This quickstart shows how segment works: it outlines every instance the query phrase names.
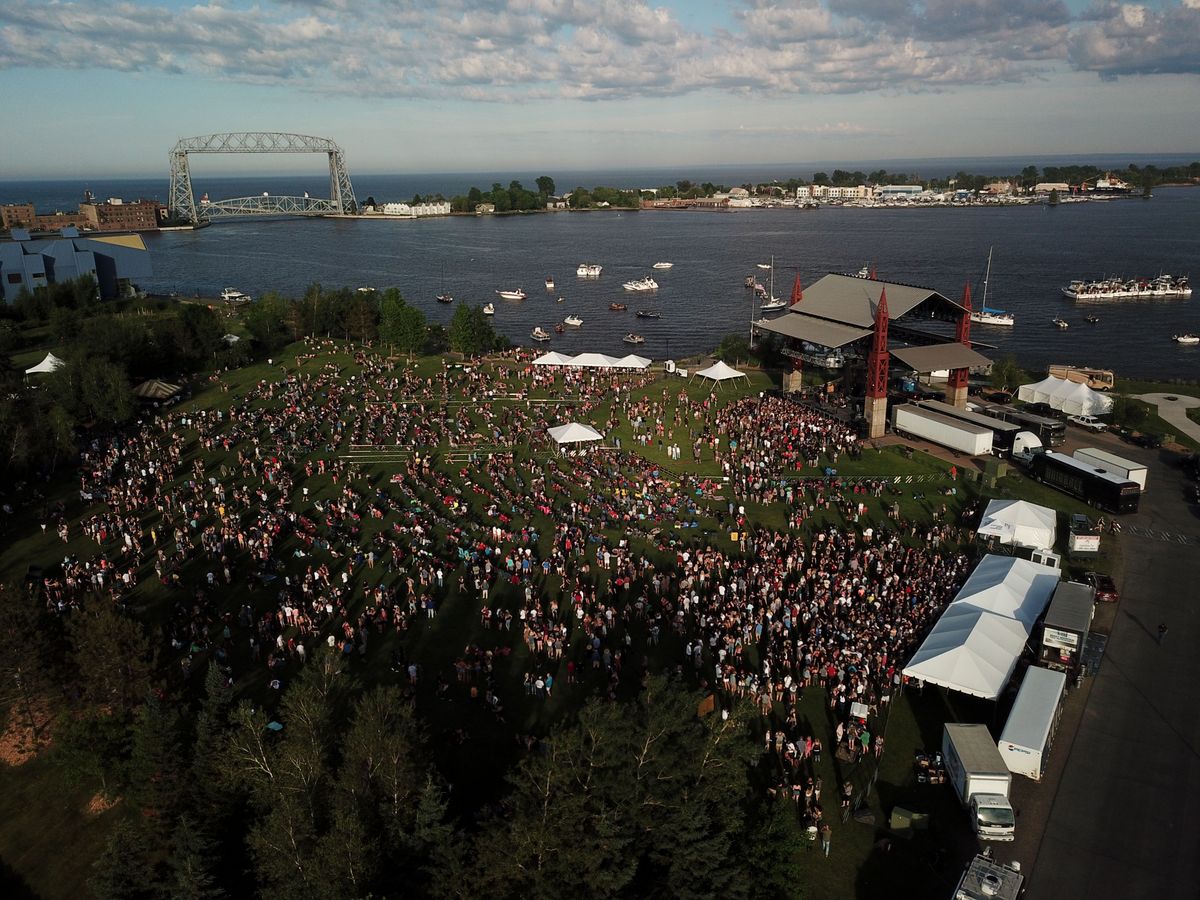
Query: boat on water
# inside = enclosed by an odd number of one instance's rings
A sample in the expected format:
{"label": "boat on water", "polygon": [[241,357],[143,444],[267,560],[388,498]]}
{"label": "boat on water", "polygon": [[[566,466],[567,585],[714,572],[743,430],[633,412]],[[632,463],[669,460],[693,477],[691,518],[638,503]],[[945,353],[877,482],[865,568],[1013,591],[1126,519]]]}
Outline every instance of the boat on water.
{"label": "boat on water", "polygon": [[556,334],[563,334],[565,330],[565,324],[560,322],[555,325],[554,330]]}
{"label": "boat on water", "polygon": [[622,339],[626,343],[637,345],[644,344],[646,339],[644,337],[634,333],[629,333]]}
{"label": "boat on water", "polygon": [[489,302],[482,307],[482,312],[484,315],[491,316],[495,314],[495,308],[493,303]]}
{"label": "boat on water", "polygon": [[547,290],[553,291],[555,287],[555,282],[552,276],[545,279],[545,286]]}
{"label": "boat on water", "polygon": [[603,266],[597,264],[587,263],[581,263],[577,269],[577,276],[582,277],[600,277]]}
{"label": "boat on water", "polygon": [[1193,293],[1187,276],[1176,277],[1164,274],[1151,279],[1125,279],[1117,277],[1095,281],[1073,280],[1068,286],[1061,288],[1061,293],[1069,299],[1078,300],[1174,299],[1188,299]]}
{"label": "boat on water", "polygon": [[572,314],[567,316],[563,321],[565,325],[573,327],[578,327],[582,326],[583,322],[582,318],[577,315]]}
{"label": "boat on water", "polygon": [[643,278],[630,281],[623,284],[623,288],[628,291],[641,292],[657,290],[659,287],[658,283],[651,277],[648,276]]}
{"label": "boat on water", "polygon": [[224,302],[237,304],[240,303],[250,303],[252,298],[248,295],[232,287],[225,287],[221,293],[221,298]]}
{"label": "boat on water", "polygon": [[556,302],[559,303],[563,303],[565,300],[565,298],[561,296],[557,298]]}
{"label": "boat on water", "polygon": [[983,295],[980,309],[971,313],[970,318],[971,322],[984,325],[1011,327],[1015,326],[1015,318],[1012,314],[1000,309],[990,308],[987,304],[993,248],[989,248],[989,253],[983,281]]}
{"label": "boat on water", "polygon": [[653,268],[658,269],[669,269],[673,267],[673,263],[671,262],[660,261],[653,264]]}
{"label": "boat on water", "polygon": [[745,289],[754,289],[761,286],[757,284],[755,275],[749,275],[745,277],[744,284]]}
{"label": "boat on water", "polygon": [[764,270],[770,270],[773,266],[769,263],[766,264],[760,263],[756,264],[757,268]]}
{"label": "boat on water", "polygon": [[1189,333],[1173,335],[1172,339],[1176,342],[1183,345],[1193,345],[1200,344],[1200,336]]}
{"label": "boat on water", "polygon": [[647,310],[638,310],[634,313],[636,317],[642,319],[662,319],[662,314],[658,312]]}
{"label": "boat on water", "polygon": [[518,289],[516,290],[496,290],[495,293],[504,300],[522,300],[526,299],[527,295],[523,290]]}
{"label": "boat on water", "polygon": [[863,266],[856,272],[854,277],[865,279],[870,279],[870,266]]}
{"label": "boat on water", "polygon": [[436,302],[444,304],[448,304],[452,303],[454,299],[452,295],[448,294],[437,294],[436,297]]}
{"label": "boat on water", "polygon": [[1061,329],[1065,329],[1069,327],[1069,323],[1065,320],[1058,316],[1056,316],[1051,320],[1053,324],[1057,327]]}
{"label": "boat on water", "polygon": [[626,304],[614,302],[609,303],[609,309],[612,311],[626,311],[628,307]]}
{"label": "boat on water", "polygon": [[376,288],[369,286],[361,286],[357,288],[357,292],[366,294],[369,293],[376,293]]}
{"label": "boat on water", "polygon": [[551,340],[551,335],[539,326],[532,329],[531,336],[535,341],[544,342]]}
{"label": "boat on water", "polygon": [[760,312],[770,312],[782,310],[787,308],[789,304],[788,300],[778,297],[765,298],[760,307]]}
{"label": "boat on water", "polygon": [[1094,324],[1098,323],[1100,320],[1099,316],[1092,314],[1088,314],[1090,315],[1085,316],[1085,320],[1089,323]]}

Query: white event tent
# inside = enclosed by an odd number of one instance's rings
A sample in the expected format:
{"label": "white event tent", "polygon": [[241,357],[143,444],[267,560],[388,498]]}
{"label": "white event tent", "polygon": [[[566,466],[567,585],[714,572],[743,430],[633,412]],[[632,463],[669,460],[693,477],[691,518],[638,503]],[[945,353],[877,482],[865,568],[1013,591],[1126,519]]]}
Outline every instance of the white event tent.
{"label": "white event tent", "polygon": [[533,362],[534,365],[543,365],[600,368],[645,369],[651,365],[651,360],[632,354],[619,358],[592,352],[582,353],[575,356],[566,355],[553,351],[536,358]]}
{"label": "white event tent", "polygon": [[603,440],[603,436],[593,428],[584,424],[572,422],[562,425],[548,428],[547,432],[558,445],[586,443]]}
{"label": "white event tent", "polygon": [[1051,376],[1039,382],[1020,386],[1018,390],[1018,397],[1021,401],[1044,403],[1069,415],[1102,415],[1111,411],[1113,403],[1112,398],[1091,389],[1084,384]]}
{"label": "white event tent", "polygon": [[993,701],[1002,693],[1024,649],[1034,625],[1047,606],[1058,583],[1060,572],[1052,567],[1014,557],[986,555],[976,568],[902,672],[906,676]]}
{"label": "white event tent", "polygon": [[49,373],[55,371],[65,365],[65,362],[49,351],[45,358],[38,364],[25,370],[25,374],[32,374]]}
{"label": "white event tent", "polygon": [[989,503],[983,515],[977,534],[982,537],[995,537],[1002,544],[1035,549],[1053,549],[1056,537],[1056,515],[1055,510],[1022,500],[993,499]]}
{"label": "white event tent", "polygon": [[745,373],[739,371],[729,366],[722,361],[718,361],[710,367],[696,371],[692,376],[710,379],[717,385],[727,380],[747,377]]}

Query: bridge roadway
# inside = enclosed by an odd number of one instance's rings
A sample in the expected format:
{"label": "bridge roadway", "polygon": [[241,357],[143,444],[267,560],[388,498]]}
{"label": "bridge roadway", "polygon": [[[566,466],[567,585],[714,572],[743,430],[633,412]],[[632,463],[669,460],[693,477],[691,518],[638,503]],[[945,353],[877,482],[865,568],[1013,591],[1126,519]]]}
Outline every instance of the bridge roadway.
{"label": "bridge roadway", "polygon": [[[1018,829],[1043,830],[1036,857],[1018,855],[1029,864],[1028,900],[1059,900],[1063,898],[1197,898],[1200,894],[1200,683],[1194,662],[1200,641],[1200,605],[1196,604],[1200,575],[1200,507],[1188,500],[1192,484],[1181,471],[1178,454],[1135,449],[1107,435],[1089,437],[1086,442],[1150,464],[1148,487],[1138,515],[1121,517],[1123,570],[1118,580],[1122,596],[1099,673],[1092,683],[1073,743],[1066,734],[1055,750],[1067,751],[1056,792],[1022,805]],[[1156,636],[1160,622],[1170,629],[1160,646]],[[1053,778],[1041,788],[1054,788]]]}

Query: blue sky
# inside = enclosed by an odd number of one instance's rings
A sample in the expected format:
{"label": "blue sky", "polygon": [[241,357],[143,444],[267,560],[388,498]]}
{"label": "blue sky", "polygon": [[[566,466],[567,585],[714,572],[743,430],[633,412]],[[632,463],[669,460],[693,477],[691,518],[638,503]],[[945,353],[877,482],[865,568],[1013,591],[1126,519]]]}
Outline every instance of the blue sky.
{"label": "blue sky", "polygon": [[[0,111],[8,124],[0,153],[0,178],[155,174],[166,170],[166,153],[179,137],[225,131],[291,131],[331,137],[344,147],[353,172],[423,172],[598,168],[1035,154],[1192,152],[1200,115],[1200,0],[1163,0],[1140,4],[1070,0],[676,0],[660,3],[637,0],[201,0],[3,0],[0,4]],[[249,157],[228,157],[205,168],[228,171],[262,170]],[[275,158],[272,169],[320,167],[317,160]]]}

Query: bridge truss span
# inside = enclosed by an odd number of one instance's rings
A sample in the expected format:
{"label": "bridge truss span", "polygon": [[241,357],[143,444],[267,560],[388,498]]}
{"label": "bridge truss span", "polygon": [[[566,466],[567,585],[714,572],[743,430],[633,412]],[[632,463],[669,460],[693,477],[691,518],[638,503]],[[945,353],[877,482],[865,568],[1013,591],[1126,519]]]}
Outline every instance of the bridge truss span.
{"label": "bridge truss span", "polygon": [[[209,218],[251,215],[312,215],[351,214],[357,212],[357,203],[341,148],[330,139],[290,133],[262,132],[237,132],[206,135],[180,139],[170,153],[171,179],[169,201],[169,211],[172,218],[196,223]],[[257,197],[215,201],[197,207],[192,188],[189,158],[191,153],[325,153],[329,159],[330,199],[303,197]]]}

